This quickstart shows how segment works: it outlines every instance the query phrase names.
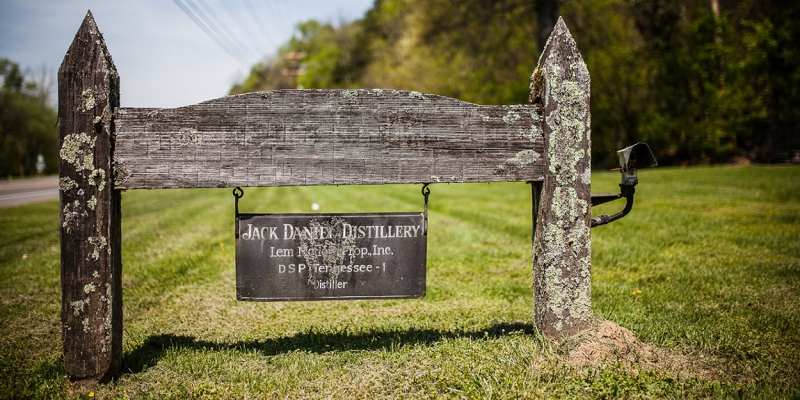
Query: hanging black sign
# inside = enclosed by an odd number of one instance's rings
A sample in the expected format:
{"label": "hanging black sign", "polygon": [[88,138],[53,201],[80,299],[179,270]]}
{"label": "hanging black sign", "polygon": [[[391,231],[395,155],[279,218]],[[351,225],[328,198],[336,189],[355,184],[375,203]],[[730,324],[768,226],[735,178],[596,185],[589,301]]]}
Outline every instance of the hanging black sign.
{"label": "hanging black sign", "polygon": [[427,238],[425,213],[343,214],[239,214],[237,204],[236,235],[236,273],[237,299],[247,301],[273,301],[396,298],[420,298],[425,296]]}

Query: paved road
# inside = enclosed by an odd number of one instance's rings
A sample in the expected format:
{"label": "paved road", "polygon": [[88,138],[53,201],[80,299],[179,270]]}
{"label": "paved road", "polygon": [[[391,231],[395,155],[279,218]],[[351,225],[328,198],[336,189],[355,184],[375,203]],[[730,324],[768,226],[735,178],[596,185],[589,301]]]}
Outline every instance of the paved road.
{"label": "paved road", "polygon": [[0,208],[9,207],[48,200],[59,199],[58,176],[49,177],[23,180],[13,181],[6,181],[0,182]]}

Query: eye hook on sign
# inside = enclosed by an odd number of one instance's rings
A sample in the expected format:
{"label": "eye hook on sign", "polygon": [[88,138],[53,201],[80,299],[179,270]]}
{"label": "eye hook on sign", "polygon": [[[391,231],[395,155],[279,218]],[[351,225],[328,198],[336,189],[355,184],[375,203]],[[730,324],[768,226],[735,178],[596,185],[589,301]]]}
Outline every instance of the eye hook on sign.
{"label": "eye hook on sign", "polygon": [[427,236],[428,226],[428,200],[430,192],[430,188],[428,187],[431,183],[425,183],[422,188],[421,192],[424,197],[424,221],[423,234]]}
{"label": "eye hook on sign", "polygon": [[235,187],[233,190],[233,195],[235,198],[235,214],[238,218],[239,214],[238,203],[240,198],[242,198],[244,194],[244,191],[239,187]]}
{"label": "eye hook on sign", "polygon": [[239,187],[235,187],[233,190],[233,195],[235,199],[235,220],[237,221],[235,227],[235,238],[239,239],[238,238],[239,232],[238,225],[239,209],[238,205],[239,203],[239,199],[243,197],[244,193],[244,191]]}

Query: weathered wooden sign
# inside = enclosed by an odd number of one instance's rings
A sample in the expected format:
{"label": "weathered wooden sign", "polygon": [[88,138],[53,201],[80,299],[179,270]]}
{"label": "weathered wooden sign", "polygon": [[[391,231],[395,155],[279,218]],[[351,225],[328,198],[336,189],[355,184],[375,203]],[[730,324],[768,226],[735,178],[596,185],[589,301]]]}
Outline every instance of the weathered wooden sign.
{"label": "weathered wooden sign", "polygon": [[237,299],[248,301],[278,301],[389,298],[420,298],[425,296],[427,235],[424,229],[424,213],[385,213],[381,214],[241,214],[237,215],[236,257]]}
{"label": "weathered wooden sign", "polygon": [[[590,146],[589,72],[563,19],[558,21],[531,76],[530,105],[477,105],[437,95],[403,90],[277,90],[226,97],[175,109],[120,108],[120,78],[91,12],[87,14],[59,69],[60,200],[63,332],[65,369],[72,381],[109,382],[120,369],[122,357],[122,241],[121,190],[162,188],[464,183],[466,182],[527,182],[532,184],[533,222],[533,321],[540,332],[554,337],[571,336],[591,325]],[[418,267],[423,275],[404,272],[400,282],[424,276],[424,256],[414,255],[400,244],[411,238],[357,238],[354,248],[373,250],[363,259],[338,263],[340,273],[332,283],[332,272],[297,275],[297,283],[282,278],[280,268],[310,262],[299,255],[302,240],[285,245],[268,245],[272,222],[241,220],[239,245],[296,251],[291,256],[267,260],[251,278],[267,279],[272,274],[272,291],[245,295],[266,300],[270,296],[422,294],[400,284],[390,273]],[[366,223],[343,218],[350,226],[389,226],[388,221]],[[285,222],[298,227],[310,227],[312,221]],[[353,266],[373,265],[373,276]],[[376,266],[386,264],[385,276],[374,273]],[[390,248],[391,254],[378,255],[377,247]],[[394,222],[392,226],[417,226],[409,222]],[[307,282],[326,282],[324,290]],[[242,240],[246,233],[262,240]],[[277,224],[275,235],[284,234]]]}

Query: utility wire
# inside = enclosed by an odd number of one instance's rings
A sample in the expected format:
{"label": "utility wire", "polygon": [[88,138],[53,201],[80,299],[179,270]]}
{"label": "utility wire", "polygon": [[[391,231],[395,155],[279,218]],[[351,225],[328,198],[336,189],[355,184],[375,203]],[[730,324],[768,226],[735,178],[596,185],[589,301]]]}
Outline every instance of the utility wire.
{"label": "utility wire", "polygon": [[[257,46],[257,55],[261,56],[262,49],[270,48],[271,42],[265,43],[261,37],[255,33],[254,26],[252,21],[252,8],[249,12],[243,11],[238,1],[223,1],[222,3],[228,15],[232,21],[242,21],[239,25],[244,29],[245,33],[250,40],[251,45]],[[251,18],[247,18],[245,14],[250,14]]]}
{"label": "utility wire", "polygon": [[251,0],[244,0],[245,4],[248,8],[250,12],[250,15],[253,21],[255,21],[257,26],[260,30],[269,43],[274,46],[278,46],[272,39],[267,30],[263,22],[255,9],[250,1]]}
{"label": "utility wire", "polygon": [[285,9],[283,0],[277,0],[277,3],[280,8],[282,14],[283,14],[285,22],[286,21],[291,20],[289,17],[289,13],[287,13],[286,9]]}
{"label": "utility wire", "polygon": [[189,5],[195,14],[201,18],[203,22],[214,34],[222,42],[229,48],[232,52],[237,53],[237,57],[244,57],[244,53],[238,48],[230,44],[229,41],[231,39],[226,39],[219,30],[219,28],[211,22],[209,18],[204,11],[200,9],[196,3],[192,0],[183,0]]}
{"label": "utility wire", "polygon": [[239,63],[242,67],[247,68],[246,63],[243,63],[239,56],[220,39],[213,34],[206,25],[201,22],[185,5],[178,0],[173,0],[174,3],[179,6],[184,13],[210,38],[232,58]]}
{"label": "utility wire", "polygon": [[[247,59],[247,55],[253,53],[250,49],[246,49],[244,45],[234,38],[228,26],[219,17],[213,9],[203,0],[197,0],[202,7],[207,11],[210,16],[211,22],[213,22],[213,26],[222,37],[223,34],[229,42]],[[187,0],[191,2],[195,0]]]}
{"label": "utility wire", "polygon": [[[287,22],[288,21],[288,17],[282,7],[277,0],[269,0],[267,1],[271,8],[273,12],[273,16],[278,16],[278,19],[281,23],[290,33],[293,32],[294,27],[289,25]],[[273,17],[273,22],[275,19]],[[280,5],[280,10],[279,8]]]}

